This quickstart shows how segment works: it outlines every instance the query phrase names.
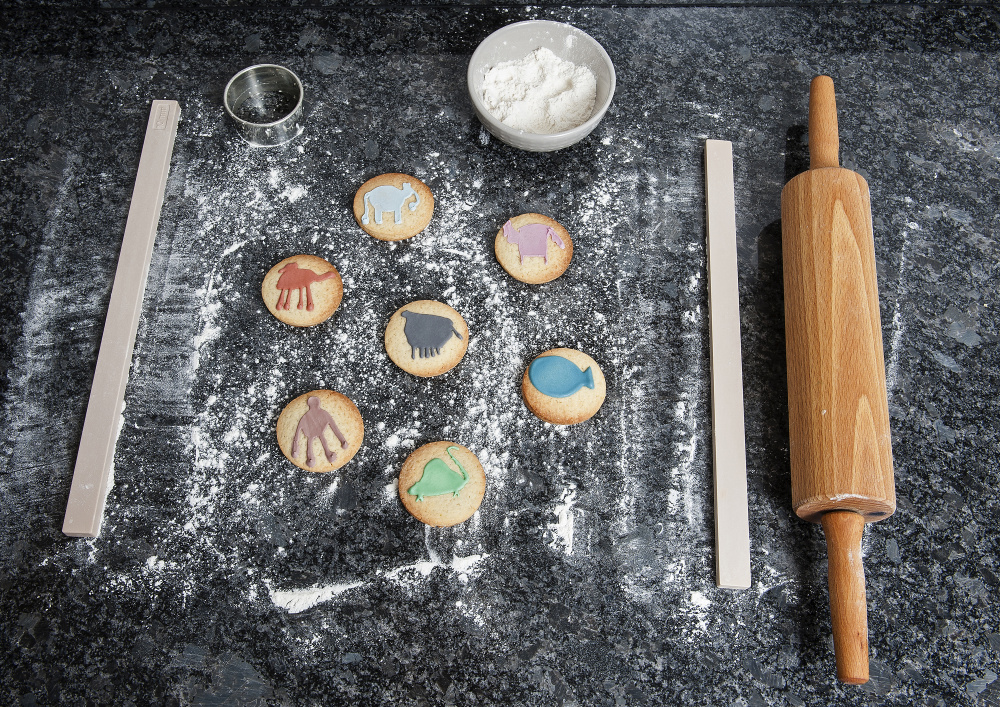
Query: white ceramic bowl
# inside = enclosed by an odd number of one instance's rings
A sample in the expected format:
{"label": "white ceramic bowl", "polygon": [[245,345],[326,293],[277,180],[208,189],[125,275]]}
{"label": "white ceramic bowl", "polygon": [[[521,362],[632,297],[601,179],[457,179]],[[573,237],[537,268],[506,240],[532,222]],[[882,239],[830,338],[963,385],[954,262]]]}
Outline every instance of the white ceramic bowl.
{"label": "white ceramic bowl", "polygon": [[[567,147],[581,140],[594,130],[609,107],[616,88],[616,75],[612,61],[602,46],[588,34],[568,24],[543,20],[532,20],[510,24],[489,35],[477,48],[470,61],[467,74],[468,91],[476,113],[489,132],[505,143],[527,151],[553,151]],[[548,134],[529,133],[503,124],[488,111],[482,99],[482,87],[487,70],[500,62],[519,60],[541,47],[547,48],[560,58],[587,67],[594,73],[597,83],[597,94],[593,113],[587,121],[575,128]]]}

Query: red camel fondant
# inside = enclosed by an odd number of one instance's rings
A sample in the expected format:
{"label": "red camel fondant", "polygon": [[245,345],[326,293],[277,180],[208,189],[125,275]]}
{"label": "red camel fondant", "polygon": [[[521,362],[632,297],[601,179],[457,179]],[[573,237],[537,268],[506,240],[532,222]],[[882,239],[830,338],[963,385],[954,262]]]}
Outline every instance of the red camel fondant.
{"label": "red camel fondant", "polygon": [[302,291],[305,290],[306,298],[306,309],[310,311],[314,310],[314,305],[311,294],[311,284],[334,277],[335,273],[332,271],[319,275],[313,271],[306,268],[300,268],[296,261],[291,261],[279,270],[281,274],[276,284],[279,294],[276,309],[290,309],[290,292],[293,288],[298,290],[298,309],[303,309],[303,300]]}

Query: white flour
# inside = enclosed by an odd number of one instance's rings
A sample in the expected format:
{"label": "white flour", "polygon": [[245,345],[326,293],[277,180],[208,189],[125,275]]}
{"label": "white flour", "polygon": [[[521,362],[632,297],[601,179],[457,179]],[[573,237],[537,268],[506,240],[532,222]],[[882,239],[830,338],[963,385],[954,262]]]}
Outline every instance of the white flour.
{"label": "white flour", "polygon": [[590,69],[559,58],[548,48],[539,48],[521,60],[498,63],[486,73],[483,85],[483,99],[490,113],[506,125],[526,132],[546,134],[567,130],[581,125],[592,115],[596,98],[596,78]]}
{"label": "white flour", "polygon": [[[167,224],[154,256],[128,401],[154,400],[174,416],[156,431],[174,436],[179,459],[171,468],[155,542],[130,566],[106,564],[103,579],[112,592],[146,601],[171,590],[182,606],[196,598],[206,577],[217,578],[232,601],[297,614],[313,609],[317,618],[303,623],[319,651],[330,646],[326,617],[337,615],[343,602],[421,601],[442,588],[451,595],[439,608],[484,627],[498,620],[490,599],[495,582],[508,576],[510,553],[531,552],[543,563],[589,573],[610,555],[615,566],[609,583],[649,615],[684,617],[680,640],[699,641],[714,593],[688,598],[705,584],[707,562],[683,550],[708,546],[698,498],[702,484],[696,406],[700,404],[702,312],[697,308],[702,282],[690,276],[678,282],[678,302],[649,297],[634,279],[655,278],[661,250],[684,263],[696,247],[681,236],[674,202],[698,199],[698,181],[678,174],[643,179],[638,169],[617,170],[641,158],[644,141],[606,126],[593,166],[608,178],[580,183],[565,175],[548,194],[508,173],[497,178],[502,205],[480,195],[486,182],[454,156],[429,149],[416,161],[436,191],[436,223],[409,244],[376,244],[359,232],[350,214],[328,198],[305,166],[329,162],[331,174],[355,174],[352,160],[329,153],[311,134],[302,135],[295,150],[272,157],[233,141],[233,154],[206,157],[196,144],[181,147],[168,192],[194,212],[166,209]],[[387,289],[404,302],[431,293],[463,313],[473,331],[466,360],[450,379],[410,387],[417,396],[405,399],[380,341]],[[348,389],[370,415],[362,459],[337,476],[296,473],[273,446],[274,421],[285,403],[305,389]],[[435,437],[459,440],[477,453],[489,479],[487,497],[477,514],[459,529],[417,529],[399,505],[396,475],[409,451]],[[537,291],[523,289],[498,269],[492,247],[458,234],[491,232],[520,205],[557,210],[580,233],[581,265],[600,279],[592,294],[579,274]],[[541,424],[523,406],[518,383],[532,355],[559,344],[594,351],[617,385],[600,424],[574,429]],[[311,248],[339,266],[349,297],[333,323],[296,340],[283,330],[272,335],[257,284],[247,277],[289,248]],[[145,523],[150,505],[137,494],[144,473],[157,473],[151,461],[129,461],[110,503],[104,538],[78,547],[80,562],[107,564],[105,550],[130,541],[124,529]],[[649,356],[664,321],[684,332],[673,353],[678,377],[649,379]],[[660,415],[652,395],[670,384],[684,390],[668,442],[652,432]],[[382,554],[378,543],[351,533],[374,514],[398,523],[399,546]],[[27,331],[53,331],[46,297],[68,298],[51,276],[26,315]],[[299,568],[303,549],[318,542],[324,548],[338,542],[347,561]],[[21,363],[24,391],[45,363],[42,334],[37,334]],[[189,135],[212,136],[217,113],[212,106],[188,110]],[[141,403],[125,416],[131,447],[119,449],[119,461],[147,436]],[[27,465],[0,482],[0,488],[43,489],[40,472]],[[652,229],[630,223],[636,203],[661,227]],[[666,492],[671,513],[658,513],[644,498]],[[231,342],[244,327],[263,334],[240,346]],[[589,302],[587,319],[566,304],[579,295]],[[643,467],[654,451],[662,460],[662,476]],[[18,450],[42,443],[44,426]],[[72,195],[72,169],[59,196]],[[343,499],[356,497],[357,509],[342,507]],[[77,562],[70,550],[55,563]]]}

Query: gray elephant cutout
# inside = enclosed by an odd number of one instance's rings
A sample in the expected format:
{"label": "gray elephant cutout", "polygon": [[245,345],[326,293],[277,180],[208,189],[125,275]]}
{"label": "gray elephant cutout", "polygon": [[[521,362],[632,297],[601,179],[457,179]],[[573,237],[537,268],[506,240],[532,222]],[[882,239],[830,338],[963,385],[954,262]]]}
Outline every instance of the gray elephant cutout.
{"label": "gray elephant cutout", "polygon": [[404,334],[411,349],[411,358],[417,358],[418,351],[421,358],[433,357],[440,354],[440,349],[453,335],[463,340],[462,336],[454,327],[452,320],[446,317],[409,311],[403,311],[400,316],[406,320],[404,324]]}
{"label": "gray elephant cutout", "polygon": [[410,211],[415,211],[420,203],[420,198],[409,182],[403,182],[401,189],[388,184],[378,186],[367,192],[364,196],[364,211],[362,217],[362,223],[366,225],[370,222],[368,212],[369,206],[373,207],[375,224],[382,225],[384,212],[393,212],[395,225],[402,223],[402,211],[404,203],[412,196],[415,200],[408,204]]}

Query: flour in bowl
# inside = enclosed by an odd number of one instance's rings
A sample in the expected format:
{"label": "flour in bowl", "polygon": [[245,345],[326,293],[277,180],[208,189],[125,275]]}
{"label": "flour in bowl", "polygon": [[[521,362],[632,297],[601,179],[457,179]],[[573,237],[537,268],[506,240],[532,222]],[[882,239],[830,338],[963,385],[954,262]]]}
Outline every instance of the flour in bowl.
{"label": "flour in bowl", "polygon": [[482,94],[485,105],[492,115],[510,127],[532,133],[549,134],[577,127],[587,121],[593,113],[596,97],[596,78],[589,68],[559,58],[548,48],[539,48],[520,60],[499,63],[488,70],[484,78]]}

